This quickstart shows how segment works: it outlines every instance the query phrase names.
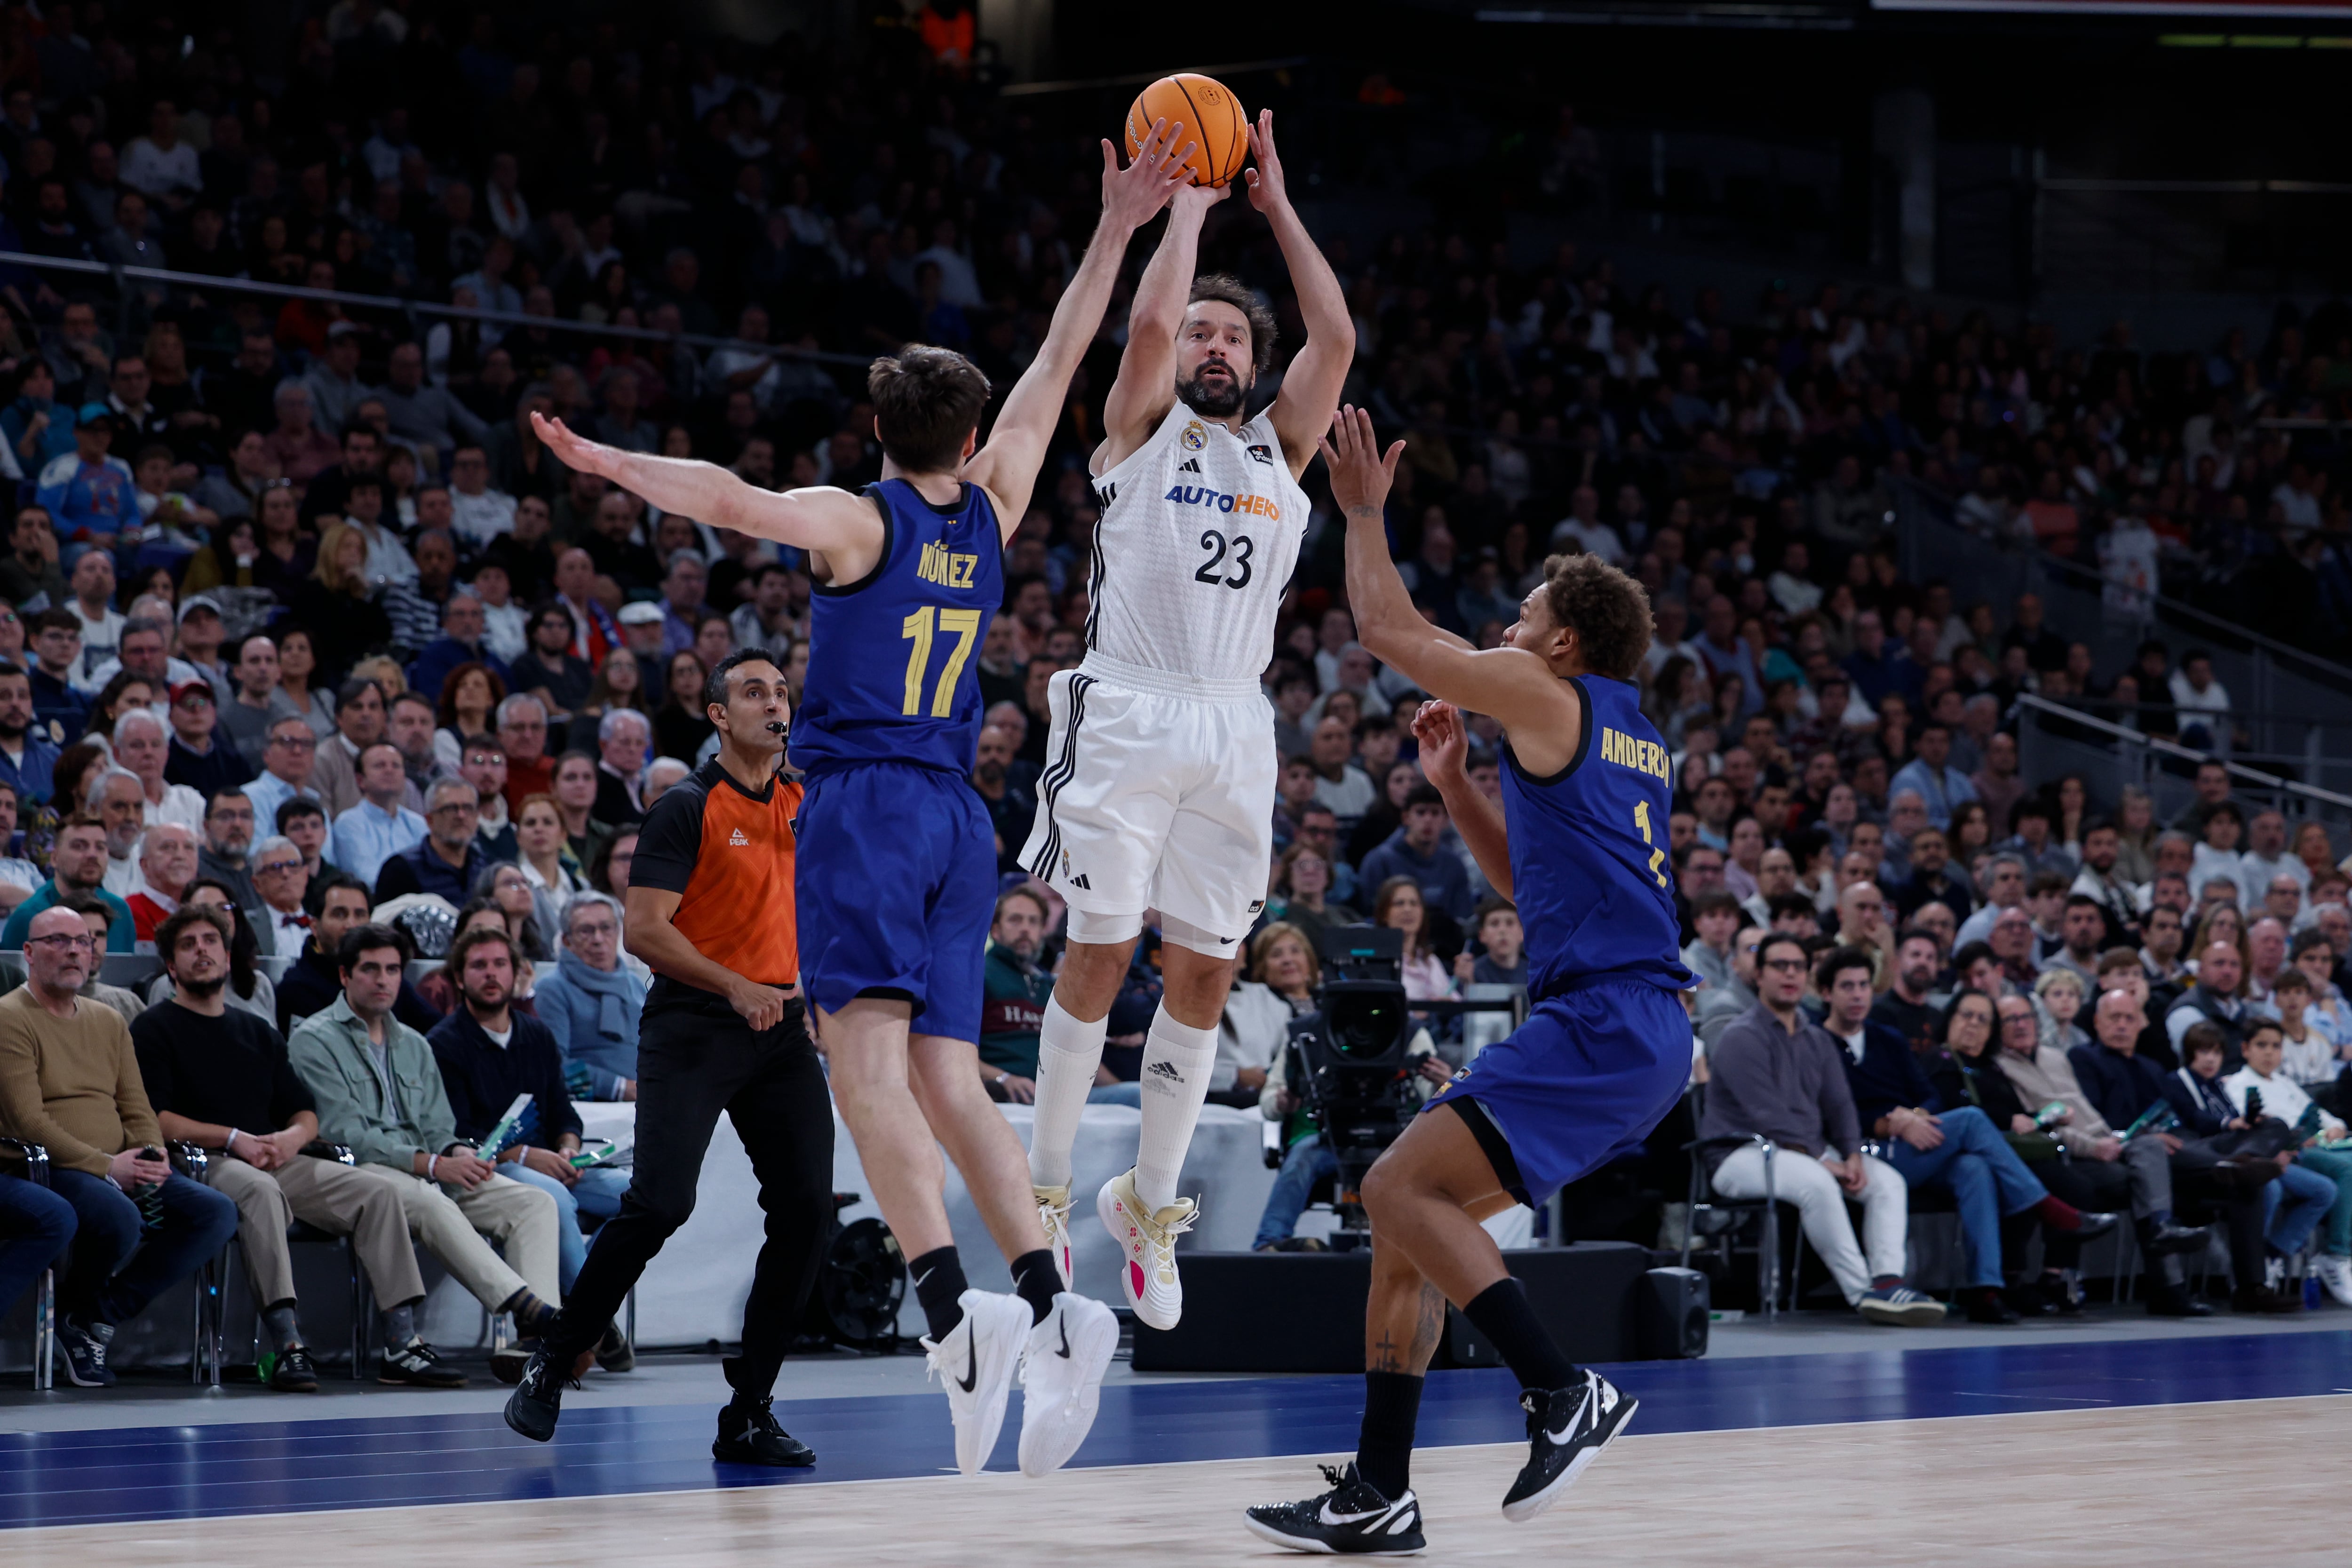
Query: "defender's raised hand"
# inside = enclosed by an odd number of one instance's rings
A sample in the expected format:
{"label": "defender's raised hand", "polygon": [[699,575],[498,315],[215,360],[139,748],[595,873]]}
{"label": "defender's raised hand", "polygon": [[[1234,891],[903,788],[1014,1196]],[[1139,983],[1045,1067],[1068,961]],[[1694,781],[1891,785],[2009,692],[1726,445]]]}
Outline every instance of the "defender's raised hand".
{"label": "defender's raised hand", "polygon": [[1132,161],[1121,169],[1114,144],[1107,139],[1101,142],[1103,156],[1102,196],[1105,219],[1132,230],[1154,216],[1190,179],[1189,159],[1196,149],[1194,143],[1181,142],[1183,123],[1162,121],[1156,121]]}
{"label": "defender's raised hand", "polygon": [[1383,455],[1378,446],[1369,411],[1346,405],[1340,408],[1328,437],[1318,437],[1318,446],[1328,466],[1333,498],[1345,513],[1351,516],[1367,508],[1376,514],[1385,502],[1404,443],[1399,439]]}
{"label": "defender's raised hand", "polygon": [[1252,204],[1261,212],[1268,213],[1289,205],[1283,169],[1274,143],[1272,110],[1263,108],[1255,124],[1250,127],[1249,137],[1255,165],[1244,171]]}

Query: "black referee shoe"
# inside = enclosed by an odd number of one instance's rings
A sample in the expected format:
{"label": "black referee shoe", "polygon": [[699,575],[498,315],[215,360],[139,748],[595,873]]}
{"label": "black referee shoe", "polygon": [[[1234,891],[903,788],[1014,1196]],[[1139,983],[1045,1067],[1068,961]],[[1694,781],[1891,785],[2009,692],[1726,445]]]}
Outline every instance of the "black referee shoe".
{"label": "black referee shoe", "polygon": [[562,1392],[566,1384],[576,1390],[582,1385],[576,1377],[567,1377],[542,1343],[528,1359],[514,1391],[504,1406],[503,1418],[510,1429],[530,1440],[542,1443],[551,1439],[560,1418]]}
{"label": "black referee shoe", "polygon": [[714,1458],[722,1462],[756,1465],[776,1468],[804,1468],[815,1464],[815,1455],[810,1447],[787,1433],[771,1412],[772,1399],[763,1397],[751,1406],[734,1402],[721,1408],[718,1417],[717,1436],[711,1447]]}
{"label": "black referee shoe", "polygon": [[1415,1555],[1425,1549],[1417,1499],[1410,1489],[1393,1501],[1360,1476],[1352,1461],[1344,1470],[1326,1465],[1319,1468],[1332,1489],[1302,1501],[1251,1507],[1244,1513],[1244,1526],[1259,1538],[1295,1551],[1328,1554]]}
{"label": "black referee shoe", "polygon": [[1548,1509],[1627,1426],[1639,1405],[1596,1373],[1587,1371],[1581,1382],[1553,1391],[1524,1390],[1520,1401],[1527,1415],[1531,1455],[1501,1505],[1505,1518],[1514,1522],[1526,1522]]}

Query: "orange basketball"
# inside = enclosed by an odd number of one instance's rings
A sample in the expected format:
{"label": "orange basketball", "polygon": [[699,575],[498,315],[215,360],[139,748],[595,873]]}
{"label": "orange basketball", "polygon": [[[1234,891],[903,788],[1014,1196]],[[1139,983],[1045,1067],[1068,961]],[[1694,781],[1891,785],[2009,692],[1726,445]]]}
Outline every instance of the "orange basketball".
{"label": "orange basketball", "polygon": [[1125,119],[1125,143],[1130,158],[1138,153],[1156,121],[1182,124],[1177,145],[1193,143],[1196,149],[1189,159],[1194,184],[1223,187],[1239,175],[1249,150],[1247,116],[1234,94],[1212,78],[1194,73],[1179,73],[1152,82],[1135,99]]}

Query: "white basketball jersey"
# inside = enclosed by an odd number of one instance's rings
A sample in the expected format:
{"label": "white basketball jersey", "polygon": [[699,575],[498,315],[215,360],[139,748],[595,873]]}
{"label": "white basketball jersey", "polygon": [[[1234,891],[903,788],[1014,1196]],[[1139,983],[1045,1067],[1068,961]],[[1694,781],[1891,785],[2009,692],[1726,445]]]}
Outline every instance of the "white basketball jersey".
{"label": "white basketball jersey", "polygon": [[1196,415],[1180,400],[1141,447],[1094,482],[1101,510],[1089,582],[1088,647],[1121,662],[1204,681],[1256,683],[1271,660],[1276,618],[1308,520],[1308,500],[1293,478],[1269,418],[1263,413],[1244,424],[1238,434]]}

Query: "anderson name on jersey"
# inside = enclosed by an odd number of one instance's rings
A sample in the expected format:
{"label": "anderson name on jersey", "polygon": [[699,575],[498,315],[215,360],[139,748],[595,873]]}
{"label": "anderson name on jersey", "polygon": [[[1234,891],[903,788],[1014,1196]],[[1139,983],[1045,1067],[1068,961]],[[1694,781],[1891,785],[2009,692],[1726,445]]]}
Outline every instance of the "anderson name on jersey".
{"label": "anderson name on jersey", "polygon": [[1276,620],[1308,520],[1308,501],[1292,476],[1269,418],[1262,412],[1235,433],[1202,417],[1179,400],[1145,444],[1094,481],[1100,508],[1089,587],[1088,647],[1121,663],[1210,682],[1257,682],[1271,654]]}

